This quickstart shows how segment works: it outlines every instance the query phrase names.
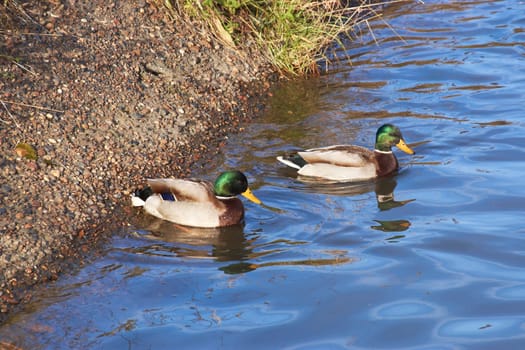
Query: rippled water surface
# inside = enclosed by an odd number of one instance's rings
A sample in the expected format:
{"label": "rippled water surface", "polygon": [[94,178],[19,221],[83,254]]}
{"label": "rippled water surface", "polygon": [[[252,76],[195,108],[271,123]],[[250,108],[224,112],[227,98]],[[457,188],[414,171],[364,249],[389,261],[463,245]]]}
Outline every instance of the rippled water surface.
{"label": "rippled water surface", "polygon": [[[525,185],[525,129],[523,118],[525,103],[525,2],[509,1],[425,1],[424,5],[390,7],[383,20],[372,23],[374,37],[367,35],[346,53],[351,59],[331,68],[331,73],[313,80],[288,84],[274,92],[267,115],[230,138],[223,154],[198,175],[209,179],[227,167],[245,170],[265,207],[247,203],[247,224],[222,230],[185,230],[140,214],[140,225],[115,238],[106,255],[72,276],[66,276],[36,299],[34,304],[0,328],[0,339],[24,349],[337,349],[523,349],[525,345]],[[341,143],[352,143],[372,147],[376,128],[386,121],[398,125],[418,155],[397,154],[403,169],[396,176],[375,182],[336,185],[304,183],[295,178],[294,172],[275,162],[275,156],[289,150]]]}

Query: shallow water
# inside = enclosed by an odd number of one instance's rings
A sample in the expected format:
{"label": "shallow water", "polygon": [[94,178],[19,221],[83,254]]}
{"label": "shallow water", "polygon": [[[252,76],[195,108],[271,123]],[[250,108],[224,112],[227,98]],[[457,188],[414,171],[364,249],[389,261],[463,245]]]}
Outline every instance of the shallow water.
{"label": "shallow water", "polygon": [[[521,177],[525,172],[525,127],[522,118],[525,101],[525,5],[524,1],[426,1],[425,5],[391,7],[382,21],[372,23],[377,45],[369,34],[347,52],[351,62],[343,60],[326,75],[306,82],[291,83],[275,91],[267,114],[239,135],[233,135],[223,153],[199,175],[208,178],[226,168],[245,169],[263,206],[247,203],[246,225],[220,230],[188,230],[138,214],[141,224],[116,237],[106,255],[72,276],[66,276],[35,298],[35,302],[0,328],[0,339],[24,349],[164,349],[168,348],[333,349],[522,349],[525,342],[525,227],[523,223],[525,189]],[[403,169],[391,178],[355,184],[311,184],[296,179],[294,172],[275,162],[275,156],[290,150],[339,143],[352,143],[371,147],[376,128],[386,121],[398,125],[418,154],[411,156],[396,152]]]}

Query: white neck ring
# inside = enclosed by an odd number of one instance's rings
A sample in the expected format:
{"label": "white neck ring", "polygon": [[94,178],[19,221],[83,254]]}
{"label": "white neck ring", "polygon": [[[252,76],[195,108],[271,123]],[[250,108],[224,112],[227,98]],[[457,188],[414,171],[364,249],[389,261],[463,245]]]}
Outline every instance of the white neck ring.
{"label": "white neck ring", "polygon": [[216,195],[215,197],[220,200],[226,200],[234,198],[234,196],[230,196],[228,197],[224,196],[220,196]]}
{"label": "white neck ring", "polygon": [[390,154],[393,152],[391,151],[383,151],[375,149],[374,148],[374,152],[376,152],[384,154]]}

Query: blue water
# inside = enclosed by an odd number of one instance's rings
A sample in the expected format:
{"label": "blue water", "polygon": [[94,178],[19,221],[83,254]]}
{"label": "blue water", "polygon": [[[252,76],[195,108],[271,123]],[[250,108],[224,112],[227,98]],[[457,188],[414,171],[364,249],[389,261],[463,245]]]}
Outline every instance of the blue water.
{"label": "blue water", "polygon": [[[24,349],[246,349],[523,349],[525,345],[525,187],[521,177],[525,172],[525,126],[522,118],[525,105],[525,2],[510,1],[427,1],[423,4],[390,6],[382,20],[372,21],[373,35],[367,34],[340,55],[341,61],[320,78],[286,84],[275,91],[264,116],[230,139],[222,154],[194,175],[210,179],[226,168],[239,168],[247,173],[255,192],[266,206],[247,203],[246,225],[220,230],[182,230],[129,209],[131,228],[116,236],[105,255],[71,276],[65,276],[35,298],[35,302],[0,328],[0,339]],[[411,156],[397,152],[402,168],[398,175],[375,182],[333,185],[305,183],[296,178],[293,171],[276,162],[274,157],[286,151],[347,142],[372,148],[376,128],[386,122],[397,124],[418,154]],[[380,197],[391,193],[394,199],[382,201]]]}

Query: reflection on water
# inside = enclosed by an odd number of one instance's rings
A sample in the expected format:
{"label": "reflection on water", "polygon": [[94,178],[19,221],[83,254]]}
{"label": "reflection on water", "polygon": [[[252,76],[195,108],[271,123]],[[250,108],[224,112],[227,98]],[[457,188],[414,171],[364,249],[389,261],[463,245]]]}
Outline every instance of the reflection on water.
{"label": "reflection on water", "polygon": [[[156,218],[145,214],[136,224],[141,229],[130,232],[131,235],[142,240],[143,244],[120,248],[119,250],[128,254],[153,256],[204,259],[208,258],[220,262],[236,261],[236,263],[221,266],[219,270],[229,274],[242,273],[252,271],[258,268],[281,265],[310,265],[314,266],[329,265],[334,265],[352,262],[353,259],[347,256],[348,251],[324,251],[330,258],[321,258],[294,260],[282,260],[263,262],[256,262],[268,255],[275,255],[285,252],[290,247],[309,244],[305,241],[279,239],[266,242],[258,242],[259,235],[251,234],[249,239],[244,231],[245,227],[243,224],[217,228],[200,228],[183,226]],[[147,241],[155,241],[152,245]]]}
{"label": "reflection on water", "polygon": [[394,197],[394,190],[397,184],[396,180],[393,178],[386,178],[377,180],[375,186],[375,192],[379,210],[388,210],[406,205],[408,203],[416,200],[414,199],[404,200],[400,201],[396,201]]}
{"label": "reflection on water", "polygon": [[130,248],[136,254],[185,257],[198,258],[213,258],[219,261],[241,260],[250,256],[252,252],[251,245],[254,242],[245,238],[244,231],[244,224],[240,224],[226,227],[214,228],[202,228],[182,226],[174,223],[158,219],[149,215],[144,215],[136,225],[142,229],[134,232],[135,237],[155,241],[158,243]]}
{"label": "reflection on water", "polygon": [[290,186],[293,191],[301,191],[309,193],[320,193],[337,196],[353,196],[367,193],[373,191],[374,187],[374,181],[360,182],[341,182],[315,178],[298,175],[297,178],[300,182]]}
{"label": "reflection on water", "polygon": [[[394,197],[394,190],[397,184],[397,183],[394,177],[388,177],[376,181],[375,190],[378,208],[382,211],[385,211],[401,207],[411,202],[415,201],[415,199],[397,201]],[[405,219],[397,219],[395,220],[374,220],[378,225],[371,226],[372,229],[385,232],[400,232],[408,230],[411,225],[410,221]],[[404,235],[397,235],[385,239],[390,242],[396,242],[405,237]]]}
{"label": "reflection on water", "polygon": [[[372,226],[370,227],[373,229],[378,230],[386,232],[395,232],[406,231],[411,225],[409,221],[407,220],[373,220],[379,224],[380,225]],[[394,236],[399,238],[401,236]]]}
{"label": "reflection on water", "polygon": [[[231,168],[245,169],[265,206],[246,203],[246,224],[217,230],[184,228],[130,211],[130,229],[116,235],[106,254],[84,268],[35,294],[34,303],[0,328],[0,347],[10,344],[22,349],[155,349],[178,348],[215,349],[522,349],[525,341],[525,275],[525,249],[523,221],[525,190],[521,180],[525,169],[525,126],[523,119],[525,72],[525,7],[520,1],[435,1],[411,5],[396,4],[386,8],[385,21],[370,23],[376,37],[366,36],[344,56],[352,59],[351,65],[343,59],[327,75],[307,81],[292,82],[275,91],[266,116],[247,126],[243,134],[230,138],[224,152],[195,177]],[[355,144],[371,148],[376,128],[386,122],[397,124],[417,149],[416,159],[401,154],[399,174],[374,181],[348,184],[310,183],[277,164],[275,156],[295,147],[309,148],[324,144]]]}

